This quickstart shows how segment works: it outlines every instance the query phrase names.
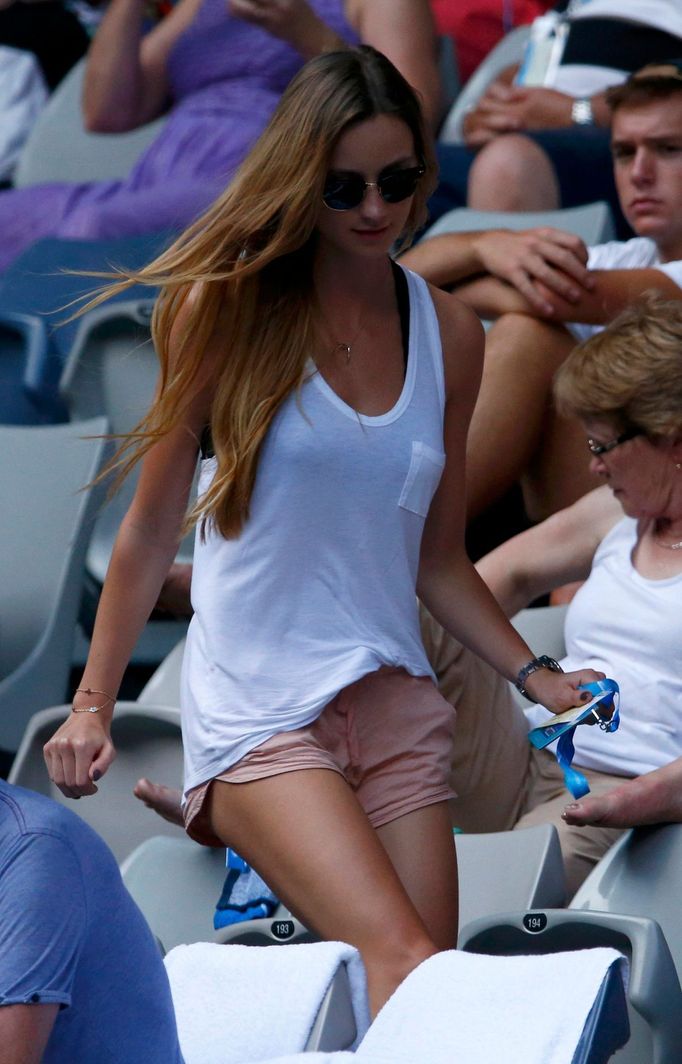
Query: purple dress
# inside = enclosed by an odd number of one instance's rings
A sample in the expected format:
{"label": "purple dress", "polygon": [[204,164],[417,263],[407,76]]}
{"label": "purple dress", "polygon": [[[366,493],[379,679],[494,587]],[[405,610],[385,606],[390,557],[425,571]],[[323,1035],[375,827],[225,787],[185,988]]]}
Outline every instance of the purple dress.
{"label": "purple dress", "polygon": [[[169,57],[168,68],[174,105],[160,133],[143,154],[125,179],[77,184],[53,183],[0,192],[0,272],[31,243],[44,237],[101,240],[185,227],[215,200],[266,125],[285,87],[304,62],[292,47],[258,27],[228,15],[225,0],[205,0],[193,22],[177,42]],[[343,0],[309,0],[310,6],[337,34],[354,44],[358,36],[345,18]]]}

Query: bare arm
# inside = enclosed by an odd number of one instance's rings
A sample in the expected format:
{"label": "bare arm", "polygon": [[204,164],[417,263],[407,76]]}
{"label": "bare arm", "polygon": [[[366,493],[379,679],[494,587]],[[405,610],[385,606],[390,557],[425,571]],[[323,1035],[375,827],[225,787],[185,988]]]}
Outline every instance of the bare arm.
{"label": "bare arm", "polygon": [[29,1005],[15,1004],[0,1007],[0,1059],[3,1064],[40,1064],[57,1015],[59,1006],[55,1004],[33,1004]]}
{"label": "bare arm", "polygon": [[[571,127],[574,97],[551,88],[519,86],[498,78],[491,84],[474,109],[465,117],[463,128],[466,144],[471,147],[480,147],[499,134],[535,130]],[[610,112],[603,92],[590,98],[595,124],[606,127],[610,126]]]}
{"label": "bare arm", "polygon": [[476,563],[476,568],[507,616],[511,617],[540,595],[566,583],[588,578],[596,548],[608,531],[622,516],[622,509],[607,486],[602,486],[587,494],[571,506],[553,515],[548,519],[507,541]]}
{"label": "bare arm", "polygon": [[290,44],[307,60],[327,51],[347,48],[347,43],[318,16],[307,0],[228,0],[229,11],[232,16],[252,23]]}
{"label": "bare arm", "polygon": [[[545,294],[548,289],[557,293],[567,302],[575,305],[584,293],[594,286],[594,280],[587,268],[588,250],[580,237],[551,227],[540,227],[516,231],[501,229],[444,234],[423,240],[401,257],[404,263],[439,287],[461,286],[463,282],[478,286],[474,289],[458,287],[457,294],[479,313],[493,309],[487,316],[495,316],[509,309],[522,312],[530,307],[538,313],[551,314],[553,309]],[[508,291],[503,302],[503,291],[499,285],[481,286],[480,282],[489,277],[497,278]],[[487,294],[485,307],[479,306],[472,296],[472,292]],[[515,291],[521,295],[521,300],[514,298]],[[495,307],[495,295],[501,306]]]}
{"label": "bare arm", "polygon": [[178,38],[192,20],[201,0],[181,0],[161,23],[143,37],[144,0],[112,0],[88,52],[83,93],[83,111],[86,128],[95,132],[123,132],[145,124],[162,113],[168,104],[169,88],[166,67],[168,56]]}
{"label": "bare arm", "polygon": [[[99,605],[89,654],[79,688],[102,692],[115,697],[134,646],[156,602],[164,579],[177,552],[198,454],[198,438],[208,418],[211,399],[211,376],[207,373],[207,379],[193,400],[183,422],[160,439],[144,458],[135,495],[118,533]],[[114,705],[108,702],[97,714],[72,712],[45,747],[45,757],[50,777],[69,798],[96,793],[95,781],[107,770],[115,755],[110,734]],[[73,704],[79,709],[103,702],[103,697],[76,693]]]}
{"label": "bare arm", "polygon": [[512,285],[493,277],[479,278],[456,288],[457,296],[484,318],[495,318],[504,313],[524,313],[559,322],[578,322],[586,324],[607,324],[622,310],[647,292],[655,291],[668,299],[682,299],[682,291],[676,283],[660,270],[652,268],[591,271],[592,285],[591,290],[583,290],[575,301],[568,301],[537,281],[536,286],[544,303],[540,309]]}
{"label": "bare arm", "polygon": [[596,270],[590,272],[594,282],[591,290],[581,292],[577,301],[569,303],[557,293],[545,290],[544,295],[551,309],[546,316],[557,321],[573,321],[588,324],[605,324],[611,321],[618,313],[647,292],[656,291],[667,299],[678,300],[682,298],[682,290],[667,274],[656,268],[632,269]]}
{"label": "bare arm", "polygon": [[441,83],[437,63],[437,44],[433,20],[427,0],[356,0],[348,5],[349,15],[363,42],[376,48],[387,56],[419,94],[427,120],[435,130],[442,113]]}
{"label": "bare arm", "polygon": [[[467,429],[476,398],[482,369],[483,339],[480,324],[457,302],[434,292],[443,341],[447,392],[445,429],[446,465],[438,490],[430,508],[423,536],[417,592],[426,607],[441,625],[508,679],[514,680],[522,667],[533,657],[533,653],[511,625],[467,556],[464,545],[465,505],[465,450]],[[579,683],[595,676],[589,669],[577,674],[559,675],[541,669],[530,678],[531,694],[550,708],[564,709],[583,701],[576,689]]]}

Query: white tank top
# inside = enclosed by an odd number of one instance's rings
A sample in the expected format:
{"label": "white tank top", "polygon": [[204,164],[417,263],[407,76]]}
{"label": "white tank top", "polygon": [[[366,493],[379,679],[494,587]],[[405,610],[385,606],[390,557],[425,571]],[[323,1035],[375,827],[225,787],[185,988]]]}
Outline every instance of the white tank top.
{"label": "white tank top", "polygon": [[[185,792],[228,768],[272,735],[309,724],[341,689],[382,665],[401,666],[413,675],[433,675],[421,641],[415,591],[423,523],[443,469],[444,374],[438,321],[426,282],[407,270],[410,316],[407,368],[402,392],[394,408],[380,416],[360,415],[336,395],[319,373],[313,372],[297,395],[288,396],[276,415],[262,447],[249,519],[238,538],[229,541],[210,528],[204,541],[196,537],[192,586],[193,615],[188,634],[182,676],[182,709],[185,762]],[[215,473],[216,459],[203,460],[198,493],[206,491]]]}
{"label": "white tank top", "polygon": [[[618,732],[605,734],[596,727],[579,726],[574,733],[575,764],[618,775],[638,776],[682,756],[682,574],[661,580],[645,579],[633,566],[631,556],[637,540],[637,521],[626,516],[609,531],[595,554],[590,577],[574,597],[567,612],[565,627],[567,654],[561,663],[566,671],[588,667],[602,671],[619,683],[621,694],[621,722]],[[533,725],[547,719],[546,712],[535,708],[527,713]]]}

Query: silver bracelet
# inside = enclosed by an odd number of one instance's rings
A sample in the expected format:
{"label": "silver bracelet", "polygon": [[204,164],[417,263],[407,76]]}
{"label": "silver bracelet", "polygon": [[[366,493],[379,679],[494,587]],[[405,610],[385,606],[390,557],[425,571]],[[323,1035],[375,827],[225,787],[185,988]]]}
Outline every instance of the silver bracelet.
{"label": "silver bracelet", "polygon": [[547,655],[542,655],[532,659],[520,670],[514,683],[521,695],[531,701],[536,702],[526,689],[525,684],[529,676],[541,669],[547,669],[553,672],[562,673],[563,669],[555,659]]}

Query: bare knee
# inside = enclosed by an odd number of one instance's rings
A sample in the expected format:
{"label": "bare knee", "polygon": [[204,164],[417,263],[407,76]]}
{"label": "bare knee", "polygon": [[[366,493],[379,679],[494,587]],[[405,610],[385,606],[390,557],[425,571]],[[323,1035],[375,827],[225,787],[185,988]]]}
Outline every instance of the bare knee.
{"label": "bare knee", "polygon": [[546,153],[531,139],[519,134],[507,134],[494,139],[479,152],[470,170],[468,182],[468,207],[484,210],[528,211],[557,209],[560,205],[560,193],[554,169]]}

